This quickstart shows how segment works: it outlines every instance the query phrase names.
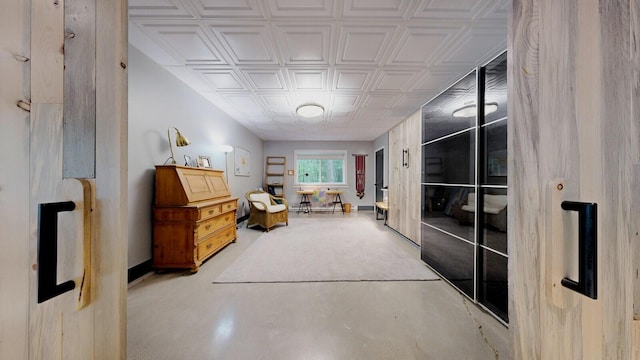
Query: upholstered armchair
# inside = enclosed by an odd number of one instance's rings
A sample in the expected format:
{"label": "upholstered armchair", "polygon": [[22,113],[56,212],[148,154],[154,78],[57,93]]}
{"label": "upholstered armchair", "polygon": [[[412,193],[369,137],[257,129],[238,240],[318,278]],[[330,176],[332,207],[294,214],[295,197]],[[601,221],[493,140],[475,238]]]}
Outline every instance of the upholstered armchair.
{"label": "upholstered armchair", "polygon": [[245,196],[249,204],[250,210],[250,216],[246,228],[257,223],[267,231],[277,223],[283,222],[288,226],[288,204],[287,199],[275,197],[266,192],[256,190],[247,192]]}

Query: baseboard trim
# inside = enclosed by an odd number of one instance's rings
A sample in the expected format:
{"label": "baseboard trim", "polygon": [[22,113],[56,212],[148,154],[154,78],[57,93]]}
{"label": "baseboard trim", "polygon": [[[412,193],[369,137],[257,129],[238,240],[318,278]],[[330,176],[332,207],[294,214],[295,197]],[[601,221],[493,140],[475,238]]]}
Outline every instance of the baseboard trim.
{"label": "baseboard trim", "polygon": [[357,208],[358,211],[373,211],[374,209],[374,207],[373,206],[369,206],[359,205]]}
{"label": "baseboard trim", "polygon": [[130,283],[134,281],[148,273],[152,271],[152,260],[150,259],[133,267],[129,269],[128,270],[128,283]]}
{"label": "baseboard trim", "polygon": [[238,218],[236,221],[237,224],[239,224],[248,219],[249,219],[249,214],[247,214],[243,216]]}

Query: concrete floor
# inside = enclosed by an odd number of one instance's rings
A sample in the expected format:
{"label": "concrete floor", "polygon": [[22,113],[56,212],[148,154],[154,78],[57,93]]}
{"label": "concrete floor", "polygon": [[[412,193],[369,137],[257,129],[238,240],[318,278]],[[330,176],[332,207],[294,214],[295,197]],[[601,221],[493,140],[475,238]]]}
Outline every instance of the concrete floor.
{"label": "concrete floor", "polygon": [[[204,264],[198,273],[176,272],[148,275],[130,284],[128,295],[128,359],[439,359],[511,359],[507,328],[443,281],[394,281],[230,284],[212,284],[212,280],[241,255],[263,232],[242,227],[238,230],[238,241],[228,246]],[[419,259],[419,248],[386,227],[390,236],[397,238],[397,246]],[[290,214],[290,216],[322,217],[329,216],[376,216],[370,211],[349,214]],[[383,226],[382,221],[374,222],[372,226]]]}

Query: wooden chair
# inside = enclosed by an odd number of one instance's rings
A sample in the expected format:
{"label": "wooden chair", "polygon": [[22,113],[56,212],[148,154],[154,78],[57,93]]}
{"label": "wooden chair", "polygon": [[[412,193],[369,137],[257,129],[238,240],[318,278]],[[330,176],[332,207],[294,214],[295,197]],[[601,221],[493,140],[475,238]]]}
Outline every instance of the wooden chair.
{"label": "wooden chair", "polygon": [[288,227],[288,208],[289,206],[287,200],[284,198],[275,197],[265,191],[254,190],[246,193],[245,195],[250,207],[250,216],[246,227],[257,224],[266,229],[267,233],[276,223],[284,222]]}

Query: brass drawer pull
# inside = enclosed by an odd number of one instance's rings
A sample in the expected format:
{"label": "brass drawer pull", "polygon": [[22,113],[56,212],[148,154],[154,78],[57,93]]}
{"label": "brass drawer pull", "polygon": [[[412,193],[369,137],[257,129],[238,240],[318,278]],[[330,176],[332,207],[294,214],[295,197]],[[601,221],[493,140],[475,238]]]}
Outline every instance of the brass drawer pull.
{"label": "brass drawer pull", "polygon": [[209,213],[210,215],[214,213],[214,210],[209,210]]}
{"label": "brass drawer pull", "polygon": [[209,230],[211,227],[210,223],[209,225],[206,225],[205,228],[207,230]]}

